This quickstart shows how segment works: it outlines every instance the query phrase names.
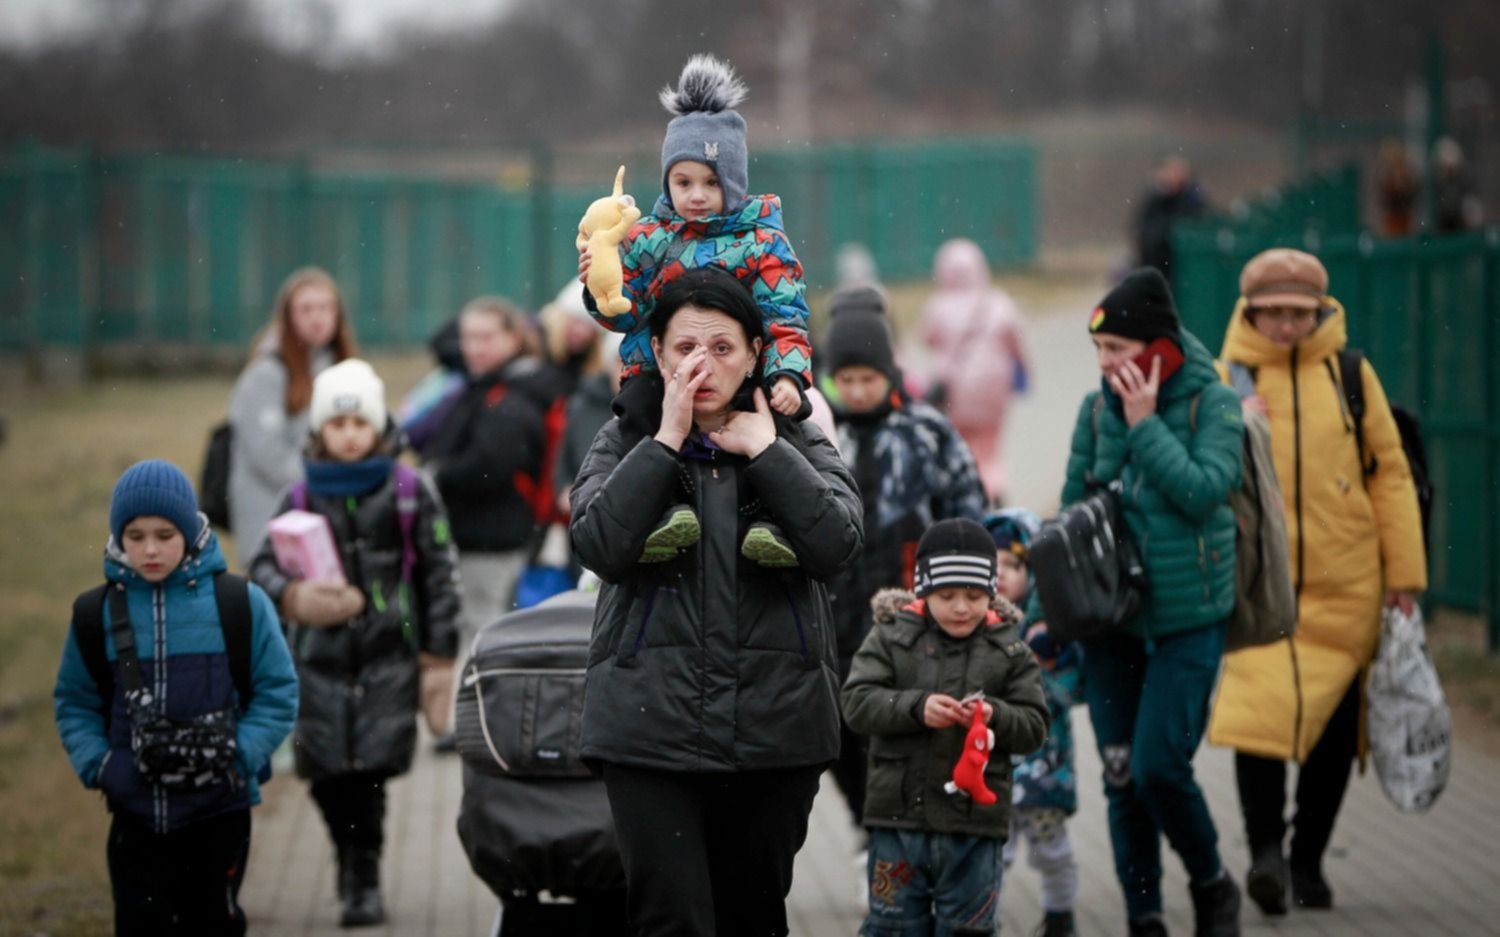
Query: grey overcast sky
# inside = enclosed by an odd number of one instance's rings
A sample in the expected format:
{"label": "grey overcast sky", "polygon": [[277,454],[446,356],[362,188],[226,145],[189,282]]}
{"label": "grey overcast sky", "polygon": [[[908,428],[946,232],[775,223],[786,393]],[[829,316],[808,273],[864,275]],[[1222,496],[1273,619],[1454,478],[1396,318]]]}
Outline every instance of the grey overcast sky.
{"label": "grey overcast sky", "polygon": [[[249,0],[261,10],[275,33],[295,35],[301,25],[310,21],[317,6],[332,8],[336,18],[336,41],[342,52],[377,48],[393,25],[418,19],[428,26],[458,26],[487,20],[506,5],[510,0]],[[99,11],[109,6],[96,0],[0,0],[0,41],[7,45],[29,44],[53,36],[98,27]],[[202,0],[177,0],[186,7]]]}

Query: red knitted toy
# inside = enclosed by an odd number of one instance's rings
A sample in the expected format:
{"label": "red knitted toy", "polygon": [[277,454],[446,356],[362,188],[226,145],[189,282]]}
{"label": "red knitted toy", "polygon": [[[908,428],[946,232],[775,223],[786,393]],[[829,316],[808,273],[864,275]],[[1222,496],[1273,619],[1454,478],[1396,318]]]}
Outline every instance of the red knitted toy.
{"label": "red knitted toy", "polygon": [[950,794],[962,791],[972,797],[978,805],[987,806],[995,804],[998,796],[985,785],[984,775],[994,743],[994,733],[985,725],[983,701],[975,701],[970,726],[966,735],[963,753],[953,769],[952,780],[945,785],[944,790]]}

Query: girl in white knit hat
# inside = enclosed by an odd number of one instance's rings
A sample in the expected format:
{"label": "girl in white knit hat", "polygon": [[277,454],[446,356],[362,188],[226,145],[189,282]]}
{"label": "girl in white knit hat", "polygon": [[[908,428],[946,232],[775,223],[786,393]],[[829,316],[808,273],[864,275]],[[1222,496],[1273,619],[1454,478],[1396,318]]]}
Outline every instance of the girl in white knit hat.
{"label": "girl in white knit hat", "polygon": [[279,603],[302,685],[294,748],[298,774],[308,780],[336,848],[342,926],[374,925],[385,920],[378,879],[388,779],[409,770],[415,750],[419,701],[433,724],[446,720],[458,636],[456,621],[460,606],[456,557],[443,504],[428,479],[395,460],[401,436],[387,415],[383,383],[366,361],[350,358],[322,372],[314,382],[310,408],[311,434],[304,458],[305,478],[283,494],[278,513],[294,509],[313,512],[327,519],[342,568],[344,582],[308,581],[286,567],[267,537],[251,565],[251,576]]}

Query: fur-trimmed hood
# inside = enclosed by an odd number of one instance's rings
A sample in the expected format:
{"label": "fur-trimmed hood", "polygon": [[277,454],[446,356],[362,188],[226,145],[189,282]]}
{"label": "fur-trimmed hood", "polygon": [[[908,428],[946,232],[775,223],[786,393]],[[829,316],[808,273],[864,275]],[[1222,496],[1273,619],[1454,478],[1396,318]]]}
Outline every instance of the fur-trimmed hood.
{"label": "fur-trimmed hood", "polygon": [[[912,591],[898,588],[888,588],[878,591],[870,601],[874,623],[878,625],[892,623],[900,612],[909,611],[918,616],[925,616],[925,600],[917,599]],[[1019,627],[1024,617],[1022,612],[1013,603],[997,594],[990,603],[991,613],[985,627],[992,628],[1008,625]]]}

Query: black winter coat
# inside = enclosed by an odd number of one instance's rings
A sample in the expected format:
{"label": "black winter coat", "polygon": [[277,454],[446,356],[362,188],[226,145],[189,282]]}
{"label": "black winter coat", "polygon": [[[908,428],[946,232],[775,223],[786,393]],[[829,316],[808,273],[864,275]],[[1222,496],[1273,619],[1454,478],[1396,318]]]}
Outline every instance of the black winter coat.
{"label": "black winter coat", "polygon": [[[733,771],[819,765],[834,761],[839,749],[838,676],[828,597],[823,583],[853,562],[862,544],[861,505],[852,480],[836,450],[816,428],[777,417],[778,440],[753,461],[719,451],[696,458],[677,453],[651,438],[660,424],[661,376],[649,372],[629,381],[614,405],[618,415],[596,436],[573,490],[572,540],[578,558],[604,580],[594,621],[584,703],[583,757],[593,760],[678,771]],[[703,531],[700,542],[665,564],[638,564],[644,542],[668,506],[681,499],[696,509]],[[799,569],[764,569],[739,554],[742,539],[754,517],[768,517],[780,526],[801,559]]]}
{"label": "black winter coat", "polygon": [[557,374],[536,358],[516,359],[489,374],[470,379],[462,397],[422,450],[451,517],[454,540],[460,550],[487,553],[507,552],[525,546],[535,529],[535,514],[522,492],[521,478],[534,480],[540,477],[545,450],[544,413],[560,391]]}
{"label": "black winter coat", "polygon": [[[308,491],[307,508],[329,519],[347,578],[365,593],[366,609],[346,624],[320,628],[291,625],[287,634],[300,681],[300,703],[295,733],[295,752],[298,774],[311,780],[355,771],[395,776],[409,769],[415,750],[419,701],[418,650],[440,657],[455,657],[458,640],[456,624],[460,603],[455,554],[442,502],[425,476],[419,488],[413,539],[418,557],[411,584],[401,584],[402,543],[396,502],[395,477],[366,495],[329,498]],[[251,565],[251,576],[279,605],[290,580],[278,565],[268,537]],[[278,515],[293,508],[289,491],[281,499]]]}

